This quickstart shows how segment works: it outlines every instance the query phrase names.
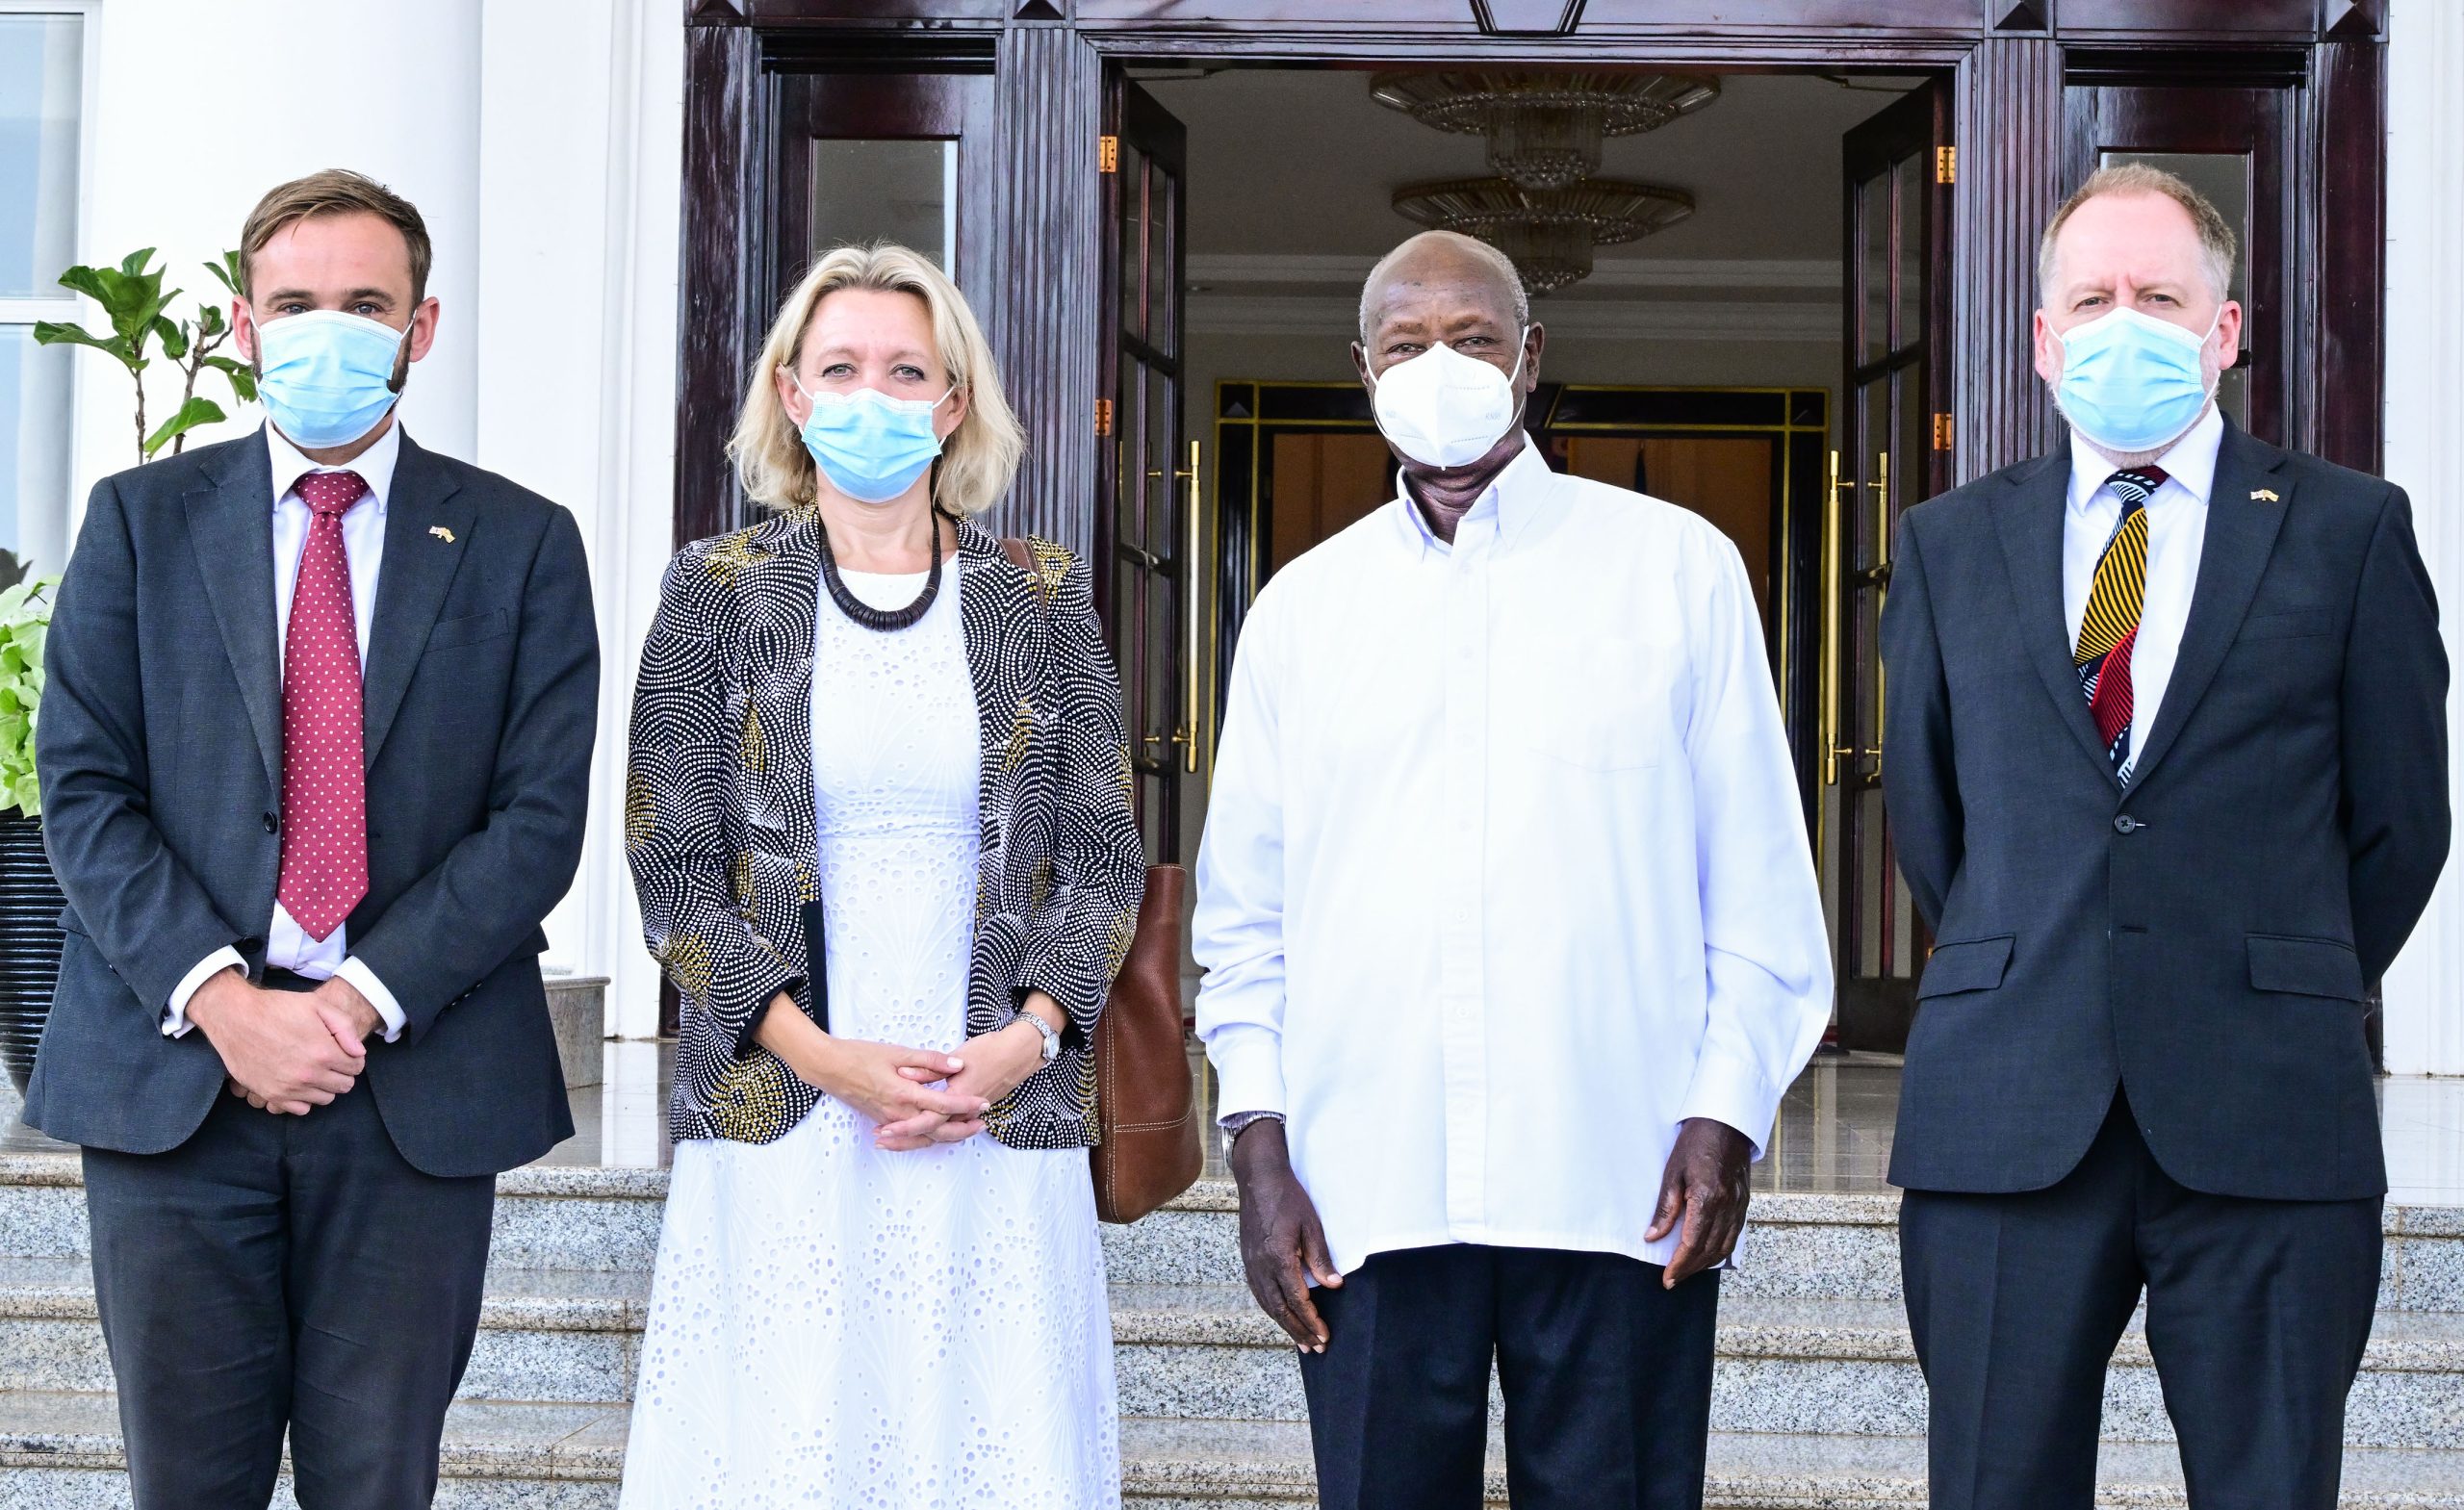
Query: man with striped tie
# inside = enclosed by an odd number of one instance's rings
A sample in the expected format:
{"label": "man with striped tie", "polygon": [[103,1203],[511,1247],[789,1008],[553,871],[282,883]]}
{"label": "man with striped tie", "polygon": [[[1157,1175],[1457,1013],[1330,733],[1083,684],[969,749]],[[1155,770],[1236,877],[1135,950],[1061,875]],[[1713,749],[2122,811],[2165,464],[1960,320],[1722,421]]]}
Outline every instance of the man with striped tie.
{"label": "man with striped tie", "polygon": [[2066,448],[1959,488],[1905,517],[1882,634],[1888,686],[1885,784],[1898,859],[1935,938],[1908,1047],[1891,1179],[1907,1190],[1900,1222],[1908,1312],[1930,1389],[1932,1503],[1939,1510],[2086,1510],[2094,1502],[2104,1372],[2143,1292],[2146,1335],[2179,1440],[2193,1510],[2325,1510],[2337,1503],[2345,1404],[2374,1314],[2385,1179],[2365,1026],[2374,985],[2422,912],[2448,853],[2447,663],[2401,490],[2255,439],[2220,412],[2215,391],[2239,349],[2244,312],[2229,296],[2235,238],[2213,205],[2172,174],[2133,165],[2099,170],[2057,213],[2040,244],[2035,361],[2071,431]]}

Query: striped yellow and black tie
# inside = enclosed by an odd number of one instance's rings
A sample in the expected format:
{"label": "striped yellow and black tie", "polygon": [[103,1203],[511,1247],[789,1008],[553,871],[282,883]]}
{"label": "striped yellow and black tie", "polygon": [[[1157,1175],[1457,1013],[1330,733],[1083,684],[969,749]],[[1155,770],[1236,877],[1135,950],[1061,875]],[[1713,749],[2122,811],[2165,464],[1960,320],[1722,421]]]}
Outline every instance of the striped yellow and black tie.
{"label": "striped yellow and black tie", "polygon": [[2116,472],[2106,484],[2122,500],[2123,516],[2098,560],[2073,659],[2095,722],[2115,768],[2127,783],[2130,772],[2130,734],[2134,705],[2131,660],[2143,608],[2145,586],[2148,521],[2144,505],[2168,478],[2162,468],[2151,466]]}

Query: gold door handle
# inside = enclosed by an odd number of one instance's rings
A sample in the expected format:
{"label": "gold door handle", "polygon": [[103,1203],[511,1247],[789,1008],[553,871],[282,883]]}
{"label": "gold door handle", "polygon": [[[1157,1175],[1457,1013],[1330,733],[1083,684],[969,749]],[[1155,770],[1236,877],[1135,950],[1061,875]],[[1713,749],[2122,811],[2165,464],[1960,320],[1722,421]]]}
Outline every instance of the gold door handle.
{"label": "gold door handle", "polygon": [[1839,663],[1844,650],[1840,640],[1840,603],[1842,589],[1843,563],[1840,556],[1840,474],[1838,450],[1829,452],[1822,556],[1825,590],[1825,613],[1822,656],[1820,732],[1825,786],[1838,784],[1840,756],[1850,753],[1839,748],[1838,708]]}
{"label": "gold door handle", "polygon": [[1876,454],[1877,480],[1865,485],[1875,490],[1878,531],[1875,550],[1875,564],[1872,570],[1878,583],[1886,582],[1890,567],[1890,533],[1889,453],[1886,449]]}
{"label": "gold door handle", "polygon": [[1173,473],[1175,480],[1186,480],[1188,517],[1180,557],[1187,636],[1187,655],[1181,671],[1184,689],[1184,722],[1174,740],[1183,747],[1184,770],[1194,775],[1198,769],[1202,722],[1199,673],[1201,636],[1199,585],[1195,564],[1204,559],[1197,547],[1201,528],[1201,443],[1194,438],[1188,442],[1188,466]]}

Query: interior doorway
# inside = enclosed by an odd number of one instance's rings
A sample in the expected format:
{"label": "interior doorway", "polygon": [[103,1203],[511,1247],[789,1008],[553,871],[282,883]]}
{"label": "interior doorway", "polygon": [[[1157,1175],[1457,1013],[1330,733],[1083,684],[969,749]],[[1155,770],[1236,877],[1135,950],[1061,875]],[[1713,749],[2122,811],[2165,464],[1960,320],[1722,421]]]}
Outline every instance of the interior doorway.
{"label": "interior doorway", "polygon": [[[1882,834],[1876,758],[1833,759],[1840,745],[1878,749],[1879,670],[1870,627],[1887,580],[1886,538],[1898,511],[1948,481],[1948,439],[1931,424],[1952,372],[1933,311],[1949,221],[1927,202],[1937,129],[1947,131],[1947,85],[1923,75],[1654,74],[1685,105],[1658,126],[1601,141],[1594,178],[1669,196],[1643,233],[1590,248],[1578,276],[1557,263],[1526,282],[1559,281],[1531,306],[1550,335],[1527,426],[1553,468],[1647,493],[1704,514],[1735,543],[1753,577],[1838,951],[1847,1046],[1892,1051],[1903,1041],[1922,946]],[[1179,832],[1199,833],[1219,707],[1247,604],[1277,569],[1395,497],[1394,469],[1350,363],[1360,285],[1375,259],[1424,222],[1398,211],[1415,189],[1499,179],[1482,136],[1437,129],[1395,100],[1414,93],[1373,69],[1133,64],[1116,74],[1115,119],[1174,122],[1181,300],[1176,330],[1178,428],[1147,438],[1124,424],[1099,467],[1123,488],[1197,483],[1172,531],[1191,564],[1185,673],[1194,767],[1180,778]],[[1886,154],[1880,277],[1858,265],[1860,143],[1919,120],[1923,141]],[[1146,658],[1165,638],[1145,611],[1114,611],[1127,683],[1155,686]],[[1882,406],[1870,405],[1867,298],[1882,310]],[[1104,306],[1120,309],[1138,263],[1121,255]],[[1159,532],[1155,515],[1114,511],[1117,528]],[[1155,243],[1125,217],[1113,222],[1122,245]],[[1889,217],[1897,192],[1916,220],[1904,235]],[[1149,155],[1124,137],[1117,163],[1143,165]],[[1121,406],[1149,400],[1116,383]]]}

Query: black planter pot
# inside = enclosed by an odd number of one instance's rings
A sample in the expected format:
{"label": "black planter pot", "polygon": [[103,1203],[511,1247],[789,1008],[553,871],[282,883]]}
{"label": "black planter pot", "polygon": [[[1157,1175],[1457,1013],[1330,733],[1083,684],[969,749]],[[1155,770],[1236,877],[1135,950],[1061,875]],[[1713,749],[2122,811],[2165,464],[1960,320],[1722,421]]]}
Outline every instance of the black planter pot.
{"label": "black planter pot", "polygon": [[0,819],[0,1063],[20,1093],[27,1086],[52,999],[64,939],[58,921],[65,904],[46,856],[40,820],[13,814]]}

